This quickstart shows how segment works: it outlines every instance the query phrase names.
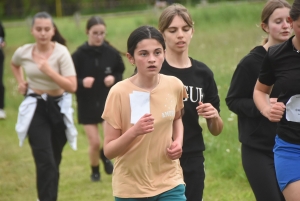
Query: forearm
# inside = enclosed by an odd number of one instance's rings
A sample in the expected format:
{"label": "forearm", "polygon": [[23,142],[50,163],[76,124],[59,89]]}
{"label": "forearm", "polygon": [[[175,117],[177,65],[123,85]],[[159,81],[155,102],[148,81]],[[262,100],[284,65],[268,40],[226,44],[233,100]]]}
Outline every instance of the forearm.
{"label": "forearm", "polygon": [[77,81],[75,76],[65,77],[56,72],[52,70],[48,72],[47,71],[47,75],[58,85],[63,89],[66,91],[73,93],[76,91],[77,87]]}
{"label": "forearm", "polygon": [[183,125],[182,120],[183,119],[179,118],[173,121],[173,131],[172,138],[173,136],[173,141],[177,141],[178,142],[182,145],[183,145],[183,135],[184,129]]}
{"label": "forearm", "polygon": [[269,94],[266,93],[255,89],[254,92],[253,96],[255,104],[257,108],[263,115],[267,117],[266,114],[264,114],[263,110],[267,110],[271,107],[269,99]]}
{"label": "forearm", "polygon": [[[110,159],[112,159],[122,154],[127,150],[130,145],[135,139],[136,138],[135,135],[133,127],[132,127],[129,129],[123,134],[119,137],[110,141],[108,141],[105,137],[104,142],[104,152],[106,157]],[[109,135],[109,131],[106,132],[108,132],[107,134]]]}
{"label": "forearm", "polygon": [[218,115],[217,117],[208,119],[205,121],[207,121],[207,125],[209,130],[211,134],[215,136],[219,135],[222,131],[223,127],[223,122],[220,116]]}
{"label": "forearm", "polygon": [[17,66],[16,66],[13,64],[11,64],[11,68],[14,76],[16,79],[19,85],[20,84],[21,84],[25,82],[24,79],[23,71],[21,67]]}

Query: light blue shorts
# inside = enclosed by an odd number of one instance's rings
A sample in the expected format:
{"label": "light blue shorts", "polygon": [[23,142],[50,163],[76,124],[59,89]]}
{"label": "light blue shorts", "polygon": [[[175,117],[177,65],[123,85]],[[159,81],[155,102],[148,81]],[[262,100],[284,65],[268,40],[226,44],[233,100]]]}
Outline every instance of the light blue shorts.
{"label": "light blue shorts", "polygon": [[286,187],[287,185],[296,181],[300,180],[300,145],[296,144],[292,144],[287,142],[276,136],[275,141],[275,145],[273,150],[274,152],[274,159],[276,174],[277,179],[279,186],[282,192]]}
{"label": "light blue shorts", "polygon": [[170,190],[162,193],[158,195],[153,197],[141,198],[123,198],[115,197],[115,201],[186,201],[185,192],[185,185],[181,184]]}

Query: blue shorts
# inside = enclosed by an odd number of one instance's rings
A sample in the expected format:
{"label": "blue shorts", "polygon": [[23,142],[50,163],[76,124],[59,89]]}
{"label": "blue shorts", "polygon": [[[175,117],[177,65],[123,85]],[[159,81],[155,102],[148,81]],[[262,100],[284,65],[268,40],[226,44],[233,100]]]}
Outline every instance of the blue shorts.
{"label": "blue shorts", "polygon": [[276,174],[277,179],[279,186],[282,192],[286,187],[287,185],[293,182],[300,180],[300,145],[296,144],[292,144],[287,142],[276,136],[275,141],[275,145],[273,150],[274,152],[274,159]]}
{"label": "blue shorts", "polygon": [[153,197],[139,198],[123,198],[115,197],[115,201],[186,201],[185,192],[185,185],[181,184],[170,190],[162,193]]}

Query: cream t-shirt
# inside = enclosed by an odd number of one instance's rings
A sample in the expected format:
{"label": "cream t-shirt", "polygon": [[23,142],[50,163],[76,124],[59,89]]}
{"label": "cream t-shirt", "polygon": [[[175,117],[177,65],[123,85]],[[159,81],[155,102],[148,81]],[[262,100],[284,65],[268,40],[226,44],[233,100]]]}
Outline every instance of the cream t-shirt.
{"label": "cream t-shirt", "polygon": [[[173,122],[176,111],[181,111],[183,107],[183,98],[187,97],[186,91],[182,82],[175,77],[160,74],[160,83],[150,93],[150,112],[154,118],[154,132],[137,137],[130,145],[124,153],[116,158],[112,181],[113,191],[114,196],[122,198],[131,198],[152,197],[174,188],[180,184],[184,184],[182,171],[179,160],[171,160],[167,155],[166,151],[172,142]],[[131,118],[131,111],[129,94],[135,91],[148,92],[136,86],[128,78],[118,83],[112,87],[107,98],[105,107],[102,118],[115,128],[120,130],[123,135],[129,128],[133,126],[130,122]]]}
{"label": "cream t-shirt", "polygon": [[[41,71],[38,67],[36,63],[33,59],[32,55],[35,44],[27,44],[18,48],[15,52],[12,57],[12,63],[17,66],[22,66],[25,72],[29,88],[41,90],[54,90],[60,88],[52,79]],[[67,48],[59,43],[55,42],[54,50],[51,55],[48,59],[49,66],[56,72],[60,74],[65,77],[72,76],[76,76],[75,68],[70,54]]]}

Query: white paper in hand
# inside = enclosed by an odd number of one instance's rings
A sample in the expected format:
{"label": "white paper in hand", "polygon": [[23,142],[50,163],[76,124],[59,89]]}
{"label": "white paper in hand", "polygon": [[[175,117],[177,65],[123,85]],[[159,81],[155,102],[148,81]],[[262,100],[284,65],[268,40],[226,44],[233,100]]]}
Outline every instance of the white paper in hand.
{"label": "white paper in hand", "polygon": [[133,91],[133,93],[129,94],[130,98],[131,116],[131,123],[134,124],[145,114],[147,113],[150,114],[150,93],[147,92]]}

